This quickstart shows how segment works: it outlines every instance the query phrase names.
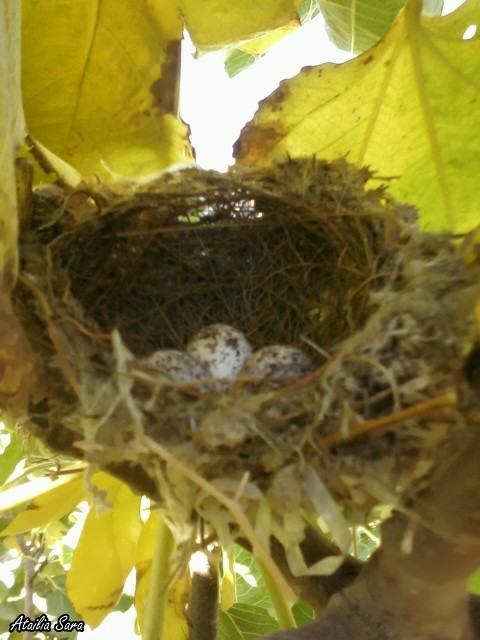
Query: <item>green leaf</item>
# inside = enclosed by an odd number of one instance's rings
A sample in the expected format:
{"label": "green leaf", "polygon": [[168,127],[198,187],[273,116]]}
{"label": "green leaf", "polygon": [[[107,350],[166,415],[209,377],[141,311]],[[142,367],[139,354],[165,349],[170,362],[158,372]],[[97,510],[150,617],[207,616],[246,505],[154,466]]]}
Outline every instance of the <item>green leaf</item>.
{"label": "green leaf", "polygon": [[20,599],[16,601],[11,601],[5,600],[0,603],[0,632],[1,634],[5,633],[9,631],[9,626],[16,617],[23,612],[24,601]]}
{"label": "green leaf", "polygon": [[471,593],[475,594],[480,595],[480,569],[476,571],[470,576],[470,577],[468,581],[468,591]]}
{"label": "green leaf", "polygon": [[255,559],[252,553],[237,545],[235,547],[235,562],[234,567],[236,575],[237,597],[238,603],[255,605],[263,608],[267,613],[273,617],[275,616],[274,609],[263,579]]}
{"label": "green leaf", "polygon": [[311,622],[316,618],[315,610],[302,600],[299,600],[293,605],[292,610],[296,623],[298,627],[302,626]]}
{"label": "green leaf", "polygon": [[0,456],[0,487],[5,482],[14,470],[20,459],[22,459],[24,455],[24,451],[23,447],[19,446],[19,441],[15,434],[11,432],[10,437],[10,442]]}
{"label": "green leaf", "polygon": [[298,8],[298,15],[302,25],[311,20],[319,14],[319,3],[315,0],[303,0]]}
{"label": "green leaf", "polygon": [[63,567],[69,567],[71,564],[73,554],[74,550],[73,548],[65,544],[62,544],[59,556],[59,560]]}
{"label": "green leaf", "polygon": [[359,527],[356,529],[357,547],[357,555],[358,559],[365,561],[375,552],[380,543],[381,533],[379,525],[374,527]]}
{"label": "green leaf", "polygon": [[116,610],[121,612],[124,613],[130,609],[133,606],[134,602],[133,596],[123,593],[120,598],[117,604]]}
{"label": "green leaf", "polygon": [[218,640],[254,640],[268,634],[278,630],[278,623],[261,607],[250,604],[236,604],[226,612],[220,612],[218,636]]}
{"label": "green leaf", "polygon": [[229,77],[234,77],[250,66],[257,60],[257,56],[251,54],[238,48],[233,48],[228,53],[225,59],[224,68]]}
{"label": "green leaf", "polygon": [[[36,589],[39,596],[46,598],[46,611],[57,620],[60,615],[67,614],[70,620],[81,620],[81,618],[73,606],[66,593],[65,578],[65,574],[56,577],[52,580],[44,581],[43,585],[38,585]],[[68,640],[74,640],[77,638],[77,631],[68,632]]]}
{"label": "green leaf", "polygon": [[444,5],[444,0],[423,0],[423,14],[430,16],[440,16],[442,13]]}
{"label": "green leaf", "polygon": [[[24,585],[24,570],[23,563],[20,562],[18,567],[13,570],[14,583],[11,587],[7,588],[7,594],[3,593],[5,586],[3,582],[0,583],[2,586],[2,593],[0,599],[0,634],[8,631],[9,625],[19,614],[23,612],[24,600],[21,596]],[[2,552],[2,562],[6,559]]]}
{"label": "green leaf", "polygon": [[277,29],[266,33],[260,36],[248,40],[242,43],[237,47],[230,50],[226,57],[225,64],[225,71],[231,77],[236,75],[248,67],[263,56],[270,48],[292,32],[299,28],[300,24],[298,18]]}
{"label": "green leaf", "polygon": [[[340,48],[355,53],[362,53],[371,47],[383,36],[407,1],[408,0],[317,0],[325,21],[328,36],[333,43]],[[431,16],[440,16],[443,6],[443,0],[424,0],[423,5],[424,13]]]}
{"label": "green leaf", "polygon": [[468,0],[456,12],[438,19],[419,15],[419,0],[412,0],[380,42],[360,57],[341,65],[328,64],[302,70],[295,78],[283,82],[275,92],[261,103],[254,120],[245,127],[235,147],[237,163],[264,166],[287,157],[312,156],[329,159],[345,156],[354,164],[371,166],[384,179],[391,177],[390,191],[397,199],[414,203],[420,208],[420,221],[430,230],[447,229],[463,233],[479,223],[480,191],[478,187],[478,168],[480,128],[480,36],[462,40],[467,26],[480,23],[480,2]]}
{"label": "green leaf", "polygon": [[327,33],[331,41],[340,48],[355,53],[362,53],[375,44],[390,26],[395,18],[406,3],[406,0],[319,0],[319,6],[325,20]]}

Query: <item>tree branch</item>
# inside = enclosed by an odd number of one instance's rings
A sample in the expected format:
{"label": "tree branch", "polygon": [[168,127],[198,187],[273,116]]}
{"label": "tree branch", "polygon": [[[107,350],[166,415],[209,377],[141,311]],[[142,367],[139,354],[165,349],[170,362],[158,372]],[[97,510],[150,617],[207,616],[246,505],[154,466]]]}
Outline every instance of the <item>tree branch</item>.
{"label": "tree branch", "polygon": [[[290,569],[283,546],[277,539],[272,537],[270,543],[270,550],[272,558],[297,596],[309,604],[316,611],[317,615],[323,612],[330,598],[349,584],[358,576],[363,565],[361,561],[351,556],[346,556],[340,567],[332,575],[295,576]],[[327,557],[341,553],[337,546],[326,538],[320,531],[311,525],[306,525],[304,539],[300,545],[303,557],[308,567]],[[251,552],[251,546],[247,540],[243,538],[238,541],[243,547]]]}
{"label": "tree branch", "polygon": [[193,555],[194,557],[201,558],[202,564],[197,563],[192,572],[192,580],[186,616],[189,629],[189,640],[216,640],[217,636],[219,592],[218,567],[218,555],[206,550]]}
{"label": "tree branch", "polygon": [[[18,534],[16,538],[23,555],[22,560],[24,571],[24,587],[25,591],[24,600],[24,615],[32,621],[35,617],[35,606],[33,601],[34,591],[34,584],[36,577],[41,569],[46,563],[38,564],[38,560],[45,551],[45,545],[42,539],[34,536],[28,544],[23,534]],[[26,630],[23,634],[23,640],[33,640],[34,632]]]}
{"label": "tree branch", "polygon": [[[451,449],[432,473],[428,486],[408,499],[408,509],[412,517],[397,513],[383,524],[382,545],[352,583],[332,597],[320,619],[296,631],[283,632],[270,636],[271,640],[399,640],[478,640],[480,636],[480,599],[469,595],[466,588],[467,577],[480,565],[480,521],[478,517],[480,510],[480,469],[477,458],[480,442],[480,437],[476,436],[462,442],[455,450]],[[320,581],[320,589],[326,590]]]}

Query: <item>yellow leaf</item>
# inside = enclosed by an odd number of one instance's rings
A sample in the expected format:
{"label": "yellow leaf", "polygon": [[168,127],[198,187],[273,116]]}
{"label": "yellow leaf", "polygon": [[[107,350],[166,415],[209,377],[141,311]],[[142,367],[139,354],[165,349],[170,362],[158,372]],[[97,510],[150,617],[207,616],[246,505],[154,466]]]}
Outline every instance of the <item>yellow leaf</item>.
{"label": "yellow leaf", "polygon": [[236,157],[239,164],[265,166],[287,157],[310,156],[331,159],[346,155],[351,162],[371,167],[384,177],[392,177],[389,190],[398,199],[415,203],[419,207],[422,224],[430,230],[449,229],[460,232],[467,231],[479,222],[480,194],[478,187],[478,140],[480,136],[480,38],[462,39],[468,27],[480,23],[480,2],[468,0],[455,13],[442,17],[420,16],[421,1],[411,0],[381,41],[361,56],[341,65],[327,64],[302,70],[295,78],[283,82],[275,92],[262,102],[253,121],[245,127],[236,146]]}
{"label": "yellow leaf", "polygon": [[180,44],[183,26],[175,4],[133,0],[118,1],[112,0],[84,2],[65,0],[59,5],[57,0],[23,0],[22,85],[27,126],[34,138],[84,175],[97,174],[109,180],[112,174],[139,177],[161,170],[173,163],[192,159],[187,127],[176,117],[178,94]]}
{"label": "yellow leaf", "polygon": [[187,603],[190,590],[190,577],[187,572],[179,579],[174,579],[169,589],[164,621],[164,630],[167,630],[168,635],[163,636],[169,640],[188,640],[189,636],[188,628],[185,615],[185,608]]}
{"label": "yellow leaf", "polygon": [[246,52],[256,56],[263,54],[275,44],[300,27],[300,21],[297,19],[291,21],[287,24],[275,30],[258,37],[252,39],[238,46],[240,49]]}
{"label": "yellow leaf", "polygon": [[20,512],[0,534],[2,536],[19,534],[40,527],[57,520],[73,510],[77,504],[85,498],[85,494],[83,474],[79,473],[74,475],[64,475],[55,481],[45,478],[30,481],[19,486],[12,488],[0,495],[0,510],[4,511],[24,502],[31,500],[24,511]]}
{"label": "yellow leaf", "polygon": [[99,625],[107,615],[114,609],[123,589],[124,583],[134,564],[137,543],[141,525],[139,513],[140,497],[133,494],[127,485],[101,471],[93,476],[92,481],[100,492],[104,493],[106,501],[112,505],[111,509],[106,508],[99,513],[94,507],[89,511],[76,549],[73,554],[71,567],[67,575],[66,584],[68,594],[75,608],[86,622],[93,627]]}
{"label": "yellow leaf", "polygon": [[264,0],[260,3],[256,0],[237,0],[233,2],[225,0],[180,0],[180,4],[187,28],[196,47],[201,50],[216,49],[261,35],[284,26],[290,22],[297,19],[297,8],[302,0]]}
{"label": "yellow leaf", "polygon": [[[159,512],[152,512],[148,520],[143,526],[139,539],[135,563],[137,574],[137,578],[134,602],[140,629],[144,631],[144,621],[146,605],[150,587],[152,562],[159,519]],[[169,587],[168,596],[164,617],[164,623],[163,628],[168,631],[168,640],[188,640],[188,628],[185,617],[185,609],[190,587],[190,577],[187,571],[180,579],[173,580]],[[159,629],[159,639],[161,631]]]}
{"label": "yellow leaf", "polygon": [[76,478],[75,471],[80,472],[84,470],[85,466],[83,462],[77,462],[62,469],[65,473],[60,475],[55,479],[46,476],[30,479],[18,485],[19,480],[13,480],[5,484],[0,490],[0,512],[13,509],[21,504],[27,503],[59,486],[72,482]]}
{"label": "yellow leaf", "polygon": [[112,505],[116,498],[119,490],[123,483],[113,476],[103,471],[96,471],[91,477],[87,487],[89,500],[93,506],[96,504],[99,508],[102,501],[105,507],[107,508]]}
{"label": "yellow leaf", "polygon": [[221,611],[227,611],[237,602],[236,582],[236,578],[233,565],[234,565],[234,558],[233,551],[230,553],[225,550],[223,552],[222,572],[221,583]]}

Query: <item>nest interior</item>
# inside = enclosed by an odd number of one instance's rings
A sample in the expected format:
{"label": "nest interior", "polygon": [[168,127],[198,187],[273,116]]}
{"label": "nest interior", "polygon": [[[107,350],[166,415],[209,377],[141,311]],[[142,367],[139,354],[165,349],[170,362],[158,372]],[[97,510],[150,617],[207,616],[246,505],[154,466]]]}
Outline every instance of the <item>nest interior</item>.
{"label": "nest interior", "polygon": [[321,166],[315,171],[324,184],[324,199],[321,212],[297,197],[279,198],[280,179],[272,177],[257,185],[253,175],[236,178],[192,171],[182,172],[182,180],[165,181],[160,192],[138,190],[133,200],[114,203],[95,217],[66,227],[50,247],[53,271],[63,275],[63,282],[55,281],[56,295],[61,296],[66,290],[80,302],[87,318],[107,332],[117,328],[127,346],[139,357],[161,348],[184,348],[187,341],[202,327],[220,322],[240,328],[255,347],[279,343],[303,346],[302,337],[324,346],[345,336],[363,316],[368,291],[359,291],[352,306],[350,296],[367,277],[378,254],[378,221],[364,217],[382,194],[371,194],[371,204],[364,197],[363,184],[368,174],[360,175],[343,186],[343,192],[334,186],[334,173],[340,174],[346,168]]}
{"label": "nest interior", "polygon": [[[366,512],[377,503],[397,501],[413,484],[425,482],[430,469],[467,430],[471,390],[463,368],[465,351],[474,336],[472,310],[479,291],[477,268],[465,265],[460,248],[447,236],[422,234],[417,230],[414,209],[393,202],[382,188],[366,189],[371,172],[354,168],[344,160],[328,163],[306,159],[290,161],[267,170],[236,170],[226,175],[192,169],[166,174],[127,193],[112,193],[105,189],[68,191],[56,186],[36,190],[30,226],[22,238],[22,274],[15,295],[16,310],[39,360],[46,389],[44,400],[30,407],[30,429],[53,448],[85,459],[112,472],[160,502],[179,526],[198,512],[223,536],[232,535],[236,524],[208,491],[183,473],[186,466],[217,490],[232,494],[241,482],[249,518],[293,548],[301,540],[303,525],[301,511],[331,513],[330,522],[340,522],[337,504]],[[141,358],[160,348],[182,349],[199,329],[219,321],[243,330],[255,349],[269,344],[288,344],[307,350],[318,366],[315,372],[281,386],[267,379],[203,380],[180,384],[145,371]]]}

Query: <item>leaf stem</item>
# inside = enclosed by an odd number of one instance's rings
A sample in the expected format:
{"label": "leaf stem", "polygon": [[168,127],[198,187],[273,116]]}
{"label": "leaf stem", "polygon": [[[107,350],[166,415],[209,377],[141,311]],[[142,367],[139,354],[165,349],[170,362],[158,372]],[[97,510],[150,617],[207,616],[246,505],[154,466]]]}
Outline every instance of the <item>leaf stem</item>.
{"label": "leaf stem", "polygon": [[168,587],[170,575],[170,559],[174,546],[174,540],[172,535],[162,516],[159,514],[151,571],[149,590],[145,610],[145,614],[144,629],[142,635],[142,640],[160,640],[163,636],[163,631],[165,611],[168,600]]}
{"label": "leaf stem", "polygon": [[268,569],[261,561],[257,561],[258,563],[259,569],[272,602],[276,614],[280,629],[283,630],[289,629],[297,627],[291,608],[274,578]]}

